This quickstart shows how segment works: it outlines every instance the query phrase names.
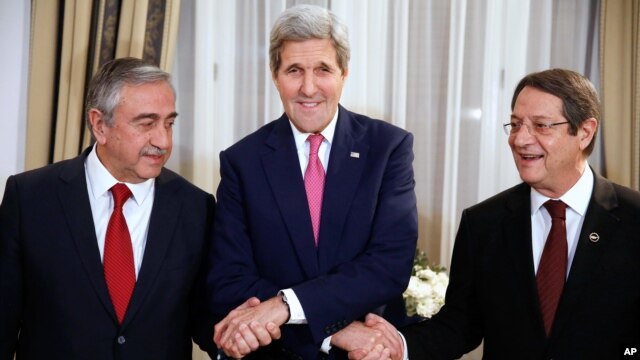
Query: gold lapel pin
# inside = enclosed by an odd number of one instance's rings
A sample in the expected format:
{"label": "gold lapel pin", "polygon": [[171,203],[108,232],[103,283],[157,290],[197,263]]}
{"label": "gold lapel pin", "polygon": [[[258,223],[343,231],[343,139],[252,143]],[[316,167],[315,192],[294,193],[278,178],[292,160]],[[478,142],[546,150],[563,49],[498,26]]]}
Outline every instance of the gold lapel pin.
{"label": "gold lapel pin", "polygon": [[594,232],[590,234],[589,235],[589,240],[594,243],[598,242],[600,239],[600,235]]}

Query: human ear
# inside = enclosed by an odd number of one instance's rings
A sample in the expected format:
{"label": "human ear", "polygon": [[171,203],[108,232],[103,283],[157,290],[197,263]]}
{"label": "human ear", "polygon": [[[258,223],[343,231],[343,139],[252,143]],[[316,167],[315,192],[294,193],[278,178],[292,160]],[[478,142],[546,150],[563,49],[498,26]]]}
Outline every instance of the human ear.
{"label": "human ear", "polygon": [[578,131],[578,135],[580,138],[580,147],[583,151],[591,142],[597,130],[598,126],[598,120],[594,118],[589,118],[581,123]]}
{"label": "human ear", "polygon": [[97,109],[93,108],[89,110],[88,115],[89,121],[91,125],[91,130],[94,137],[98,143],[103,145],[106,141],[106,136],[105,132],[106,124],[104,120],[104,116],[102,112]]}

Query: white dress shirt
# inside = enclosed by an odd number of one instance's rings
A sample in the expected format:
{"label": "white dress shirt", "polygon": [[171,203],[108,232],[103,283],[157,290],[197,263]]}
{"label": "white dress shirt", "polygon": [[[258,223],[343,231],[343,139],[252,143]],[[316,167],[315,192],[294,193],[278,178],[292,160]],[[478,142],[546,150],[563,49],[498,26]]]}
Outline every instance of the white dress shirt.
{"label": "white dress shirt", "polygon": [[[112,176],[97,157],[95,144],[85,162],[85,173],[89,198],[101,260],[103,259],[105,239],[108,223],[113,209],[114,203],[110,188],[119,181]],[[123,206],[123,212],[131,237],[136,280],[142,263],[146,243],[150,216],[154,200],[154,185],[155,179],[150,179],[144,182],[137,184],[126,183],[132,193],[132,197],[127,200]]]}
{"label": "white dress shirt", "polygon": [[[566,223],[566,228],[568,248],[567,276],[568,276],[576,250],[581,229],[594,186],[594,178],[593,173],[587,164],[581,176],[574,186],[570,189],[558,199],[552,200],[560,200],[567,204],[565,225]],[[531,211],[532,243],[534,272],[537,273],[538,268],[546,240],[551,228],[551,217],[543,204],[550,199],[532,188],[531,191]]]}

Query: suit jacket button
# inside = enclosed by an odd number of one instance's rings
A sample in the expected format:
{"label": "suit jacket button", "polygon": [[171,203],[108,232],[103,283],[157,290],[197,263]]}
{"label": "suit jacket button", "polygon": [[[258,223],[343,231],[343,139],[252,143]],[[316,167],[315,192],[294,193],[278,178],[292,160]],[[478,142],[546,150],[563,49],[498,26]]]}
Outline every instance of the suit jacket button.
{"label": "suit jacket button", "polygon": [[119,336],[117,339],[118,344],[123,345],[126,341],[125,337],[123,336]]}

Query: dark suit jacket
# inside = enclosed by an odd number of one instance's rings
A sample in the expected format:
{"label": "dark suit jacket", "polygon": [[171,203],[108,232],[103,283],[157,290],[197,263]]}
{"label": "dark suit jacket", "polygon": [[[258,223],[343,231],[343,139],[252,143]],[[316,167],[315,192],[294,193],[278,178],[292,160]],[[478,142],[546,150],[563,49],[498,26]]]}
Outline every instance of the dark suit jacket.
{"label": "dark suit jacket", "polygon": [[309,325],[284,325],[282,339],[258,355],[266,358],[266,351],[276,358],[285,357],[311,359],[321,356],[319,351],[322,340],[369,312],[376,310],[396,323],[406,318],[401,294],[408,285],[417,238],[417,216],[412,163],[412,134],[386,123],[349,112],[340,106],[326,177],[318,245],[316,250],[302,175],[290,124],[286,115],[266,125],[220,154],[221,166],[221,182],[217,191],[218,205],[216,212],[214,244],[208,286],[212,294],[212,309],[221,317],[253,295],[265,300],[275,296],[280,289],[292,288],[300,300]]}
{"label": "dark suit jacket", "polygon": [[[621,345],[640,344],[640,193],[612,183],[596,174],[593,193],[585,216],[572,266],[561,298],[550,338],[546,339],[538,301],[532,255],[530,209],[530,187],[525,184],[518,185],[464,211],[455,244],[445,305],[434,318],[402,330],[407,339],[410,359],[454,359],[473,349],[484,339],[484,359],[614,359],[622,355]],[[589,240],[599,234],[598,242]]]}
{"label": "dark suit jacket", "polygon": [[192,359],[192,337],[211,353],[215,353],[212,335],[213,318],[207,315],[203,300],[203,286],[196,286],[199,277],[203,284],[204,276],[199,273],[210,238],[210,231],[215,203],[214,198],[167,169],[163,169],[155,184],[155,195],[143,260],[132,298],[122,326],[118,325],[104,278],[86,185],[84,161],[91,148],[80,157],[9,177],[0,211],[0,359],[12,359],[15,350],[18,359],[132,359]]}

